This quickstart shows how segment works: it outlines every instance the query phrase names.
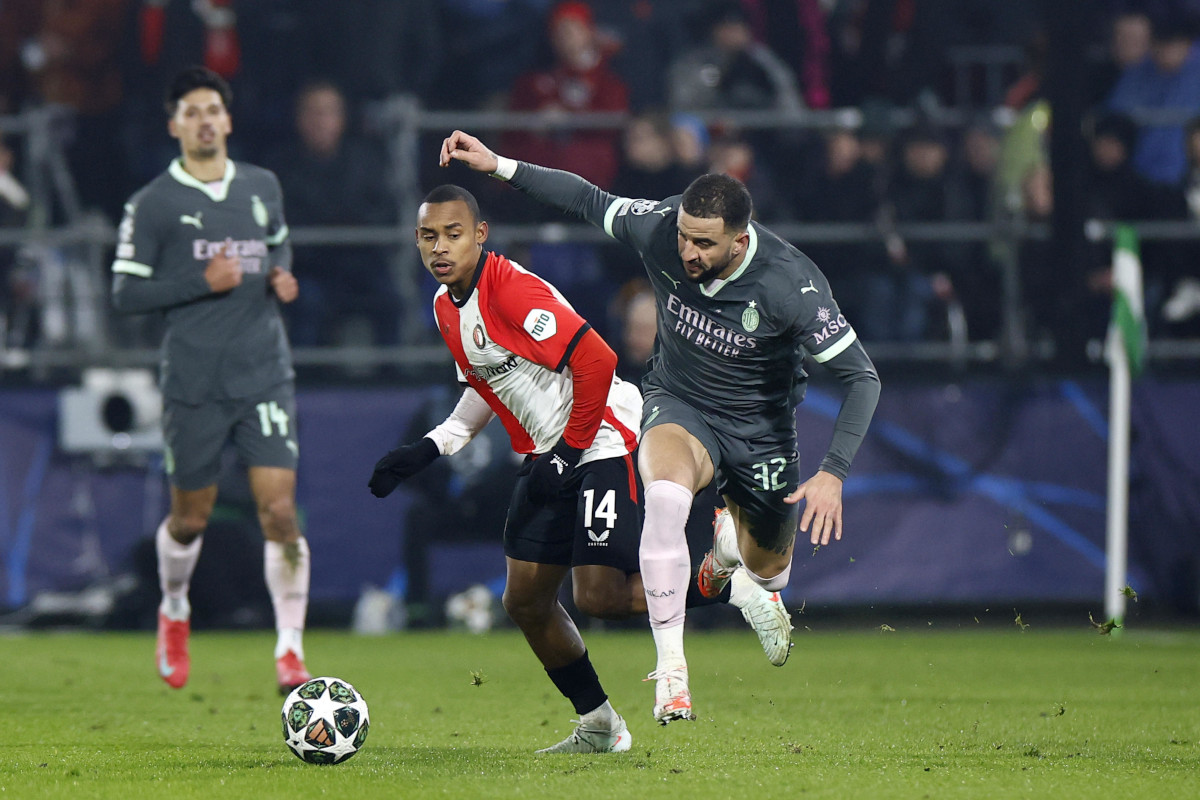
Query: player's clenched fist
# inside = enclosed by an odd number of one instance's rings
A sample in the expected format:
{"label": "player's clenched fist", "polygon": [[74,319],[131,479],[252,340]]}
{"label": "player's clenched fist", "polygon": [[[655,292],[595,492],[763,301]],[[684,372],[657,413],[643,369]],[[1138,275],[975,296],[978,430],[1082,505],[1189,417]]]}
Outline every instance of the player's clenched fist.
{"label": "player's clenched fist", "polygon": [[296,299],[299,293],[297,280],[291,272],[279,266],[274,266],[268,277],[269,285],[281,303],[290,303]]}
{"label": "player's clenched fist", "polygon": [[368,484],[369,489],[374,496],[382,498],[390,494],[400,483],[423,469],[431,463],[441,454],[437,445],[432,439],[425,437],[416,442],[393,449],[377,462]]}
{"label": "player's clenched fist", "polygon": [[481,143],[479,139],[462,131],[456,130],[443,141],[439,159],[439,165],[446,168],[453,159],[459,161],[476,171],[490,173],[495,172],[498,166],[497,155]]}
{"label": "player's clenched fist", "polygon": [[243,273],[239,258],[222,252],[212,258],[208,263],[205,269],[204,276],[212,292],[217,293],[229,291],[238,286],[242,283]]}

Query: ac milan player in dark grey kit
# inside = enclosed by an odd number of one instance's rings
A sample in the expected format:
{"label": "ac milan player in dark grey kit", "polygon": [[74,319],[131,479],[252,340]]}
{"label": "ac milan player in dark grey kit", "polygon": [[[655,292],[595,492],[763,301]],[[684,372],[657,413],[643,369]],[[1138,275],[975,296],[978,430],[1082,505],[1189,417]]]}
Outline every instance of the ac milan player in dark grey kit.
{"label": "ac milan player in dark grey kit", "polygon": [[[842,485],[876,407],[881,385],[872,363],[835,302],[823,273],[803,254],[751,219],[753,203],[743,184],[726,175],[704,175],[679,195],[660,201],[613,196],[573,174],[499,157],[474,137],[457,130],[443,142],[438,163],[446,167],[453,159],[503,180],[542,201],[594,224],[639,252],[655,292],[658,316],[656,350],[643,385],[644,400],[639,468],[645,487],[645,519],[640,549],[641,570],[657,652],[655,717],[661,722],[693,718],[683,646],[684,605],[690,565],[684,529],[693,496],[715,478],[729,508],[716,519],[714,545],[697,577],[702,594],[719,592],[739,565],[768,592],[787,586],[797,526],[797,502],[806,501],[799,525],[818,546],[842,535]],[[815,475],[800,483],[793,406],[802,399],[807,377],[801,362],[806,354],[832,371],[846,389],[831,444]]]}
{"label": "ac milan player in dark grey kit", "polygon": [[278,305],[297,298],[278,179],[270,171],[228,159],[225,140],[231,131],[229,86],[221,77],[202,67],[189,67],[176,76],[167,93],[168,131],[180,142],[181,157],[130,199],[125,208],[113,269],[113,305],[123,313],[162,313],[168,326],[162,347],[160,384],[164,398],[165,460],[171,483],[171,509],[157,531],[156,545],[163,600],[159,608],[156,665],[162,680],[180,689],[189,677],[190,608],[187,595],[207,523],[215,503],[222,448],[231,440],[246,467],[265,539],[265,578],[273,602],[279,636],[275,654],[278,685],[283,694],[307,680],[302,643],[310,576],[309,548],[298,527],[294,501],[298,453],[291,355]]}

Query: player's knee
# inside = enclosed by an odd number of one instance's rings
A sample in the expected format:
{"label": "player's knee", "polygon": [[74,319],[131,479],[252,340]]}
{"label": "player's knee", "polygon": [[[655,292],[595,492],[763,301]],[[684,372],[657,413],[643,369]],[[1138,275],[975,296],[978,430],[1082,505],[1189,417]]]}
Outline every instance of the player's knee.
{"label": "player's knee", "polygon": [[259,511],[265,534],[271,539],[282,541],[290,539],[292,532],[297,529],[296,511],[294,501],[288,497],[283,497],[269,500],[261,506]]}
{"label": "player's knee", "polygon": [[190,513],[173,515],[168,524],[168,529],[172,537],[182,544],[189,544],[202,534],[207,527],[208,515],[201,512],[192,512]]}
{"label": "player's knee", "polygon": [[576,606],[581,613],[594,618],[609,620],[620,620],[629,617],[632,612],[628,596],[619,595],[603,586],[584,586],[576,585],[573,590],[573,599]]}
{"label": "player's knee", "polygon": [[523,630],[530,626],[535,626],[549,618],[551,612],[552,604],[544,599],[523,592],[513,591],[507,588],[502,597],[502,604],[508,616],[517,626]]}

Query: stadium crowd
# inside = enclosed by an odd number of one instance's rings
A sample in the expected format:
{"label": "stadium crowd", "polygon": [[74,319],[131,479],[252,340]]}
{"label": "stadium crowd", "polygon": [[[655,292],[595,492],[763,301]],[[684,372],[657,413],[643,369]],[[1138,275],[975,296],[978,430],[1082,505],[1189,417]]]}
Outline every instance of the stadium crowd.
{"label": "stadium crowd", "polygon": [[[748,185],[763,222],[866,223],[879,235],[846,242],[797,242],[827,273],[864,341],[917,342],[945,338],[957,324],[974,340],[993,339],[1000,333],[1001,260],[1013,255],[1020,266],[1022,310],[1031,339],[1100,336],[1107,321],[1110,244],[1095,243],[1085,264],[1064,268],[1043,238],[954,241],[905,238],[910,222],[1047,222],[1056,214],[1046,81],[1047,35],[1043,5],[1032,0],[571,0],[443,0],[439,2],[284,0],[1,0],[0,10],[0,120],[43,107],[66,109],[58,129],[79,203],[50,202],[30,191],[23,170],[42,143],[0,131],[0,228],[45,228],[90,211],[115,226],[124,197],[162,170],[173,154],[161,104],[165,81],[187,63],[205,63],[234,86],[232,157],[266,165],[279,174],[289,225],[412,225],[399,218],[395,169],[420,170],[421,186],[434,186],[434,133],[420,149],[422,164],[396,164],[372,107],[397,94],[413,95],[422,108],[439,111],[538,111],[551,121],[579,112],[616,112],[626,121],[620,128],[511,130],[498,139],[503,153],[575,172],[615,194],[663,198],[703,172],[728,172]],[[1082,92],[1087,104],[1083,219],[1200,220],[1200,2],[1189,0],[1103,0],[1079,24],[1089,45]],[[384,247],[300,244],[294,261],[302,298],[288,312],[296,345],[396,344],[403,306]],[[81,275],[55,247],[0,244],[0,331],[7,346],[72,344],[88,336],[78,316],[68,322],[61,296],[105,286],[106,275]],[[621,249],[562,240],[510,246],[513,256],[549,276],[612,341],[620,341],[626,311],[641,308],[638,266]],[[1199,241],[1145,242],[1147,306],[1151,336],[1196,336],[1200,329]],[[813,128],[740,126],[738,112],[822,110],[857,107],[859,121]],[[554,215],[496,182],[467,183],[494,220],[548,222]],[[961,111],[962,126],[938,125],[943,109]],[[913,125],[895,126],[895,109],[916,111]],[[1169,112],[1161,124],[1141,124],[1148,109]]]}

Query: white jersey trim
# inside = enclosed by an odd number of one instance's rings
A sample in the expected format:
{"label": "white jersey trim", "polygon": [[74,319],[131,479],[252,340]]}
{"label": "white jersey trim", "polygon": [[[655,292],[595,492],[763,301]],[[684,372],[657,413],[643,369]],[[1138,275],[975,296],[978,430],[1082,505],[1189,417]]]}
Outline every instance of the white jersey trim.
{"label": "white jersey trim", "polygon": [[141,263],[122,259],[118,259],[113,262],[111,270],[116,273],[130,274],[145,278],[150,278],[154,271],[152,267]]}
{"label": "white jersey trim", "polygon": [[835,357],[847,349],[857,338],[856,333],[852,327],[849,332],[838,342],[825,350],[812,356],[815,361],[819,363],[823,363]]}
{"label": "white jersey trim", "polygon": [[229,187],[236,173],[233,159],[226,159],[225,171],[222,179],[213,186],[198,179],[186,172],[180,159],[175,159],[169,165],[168,172],[178,183],[200,190],[215,202],[223,202],[228,195]]}
{"label": "white jersey trim", "polygon": [[606,211],[604,219],[603,228],[606,234],[612,238],[616,238],[613,232],[613,222],[616,216],[633,201],[628,198],[618,198],[612,202]]}

